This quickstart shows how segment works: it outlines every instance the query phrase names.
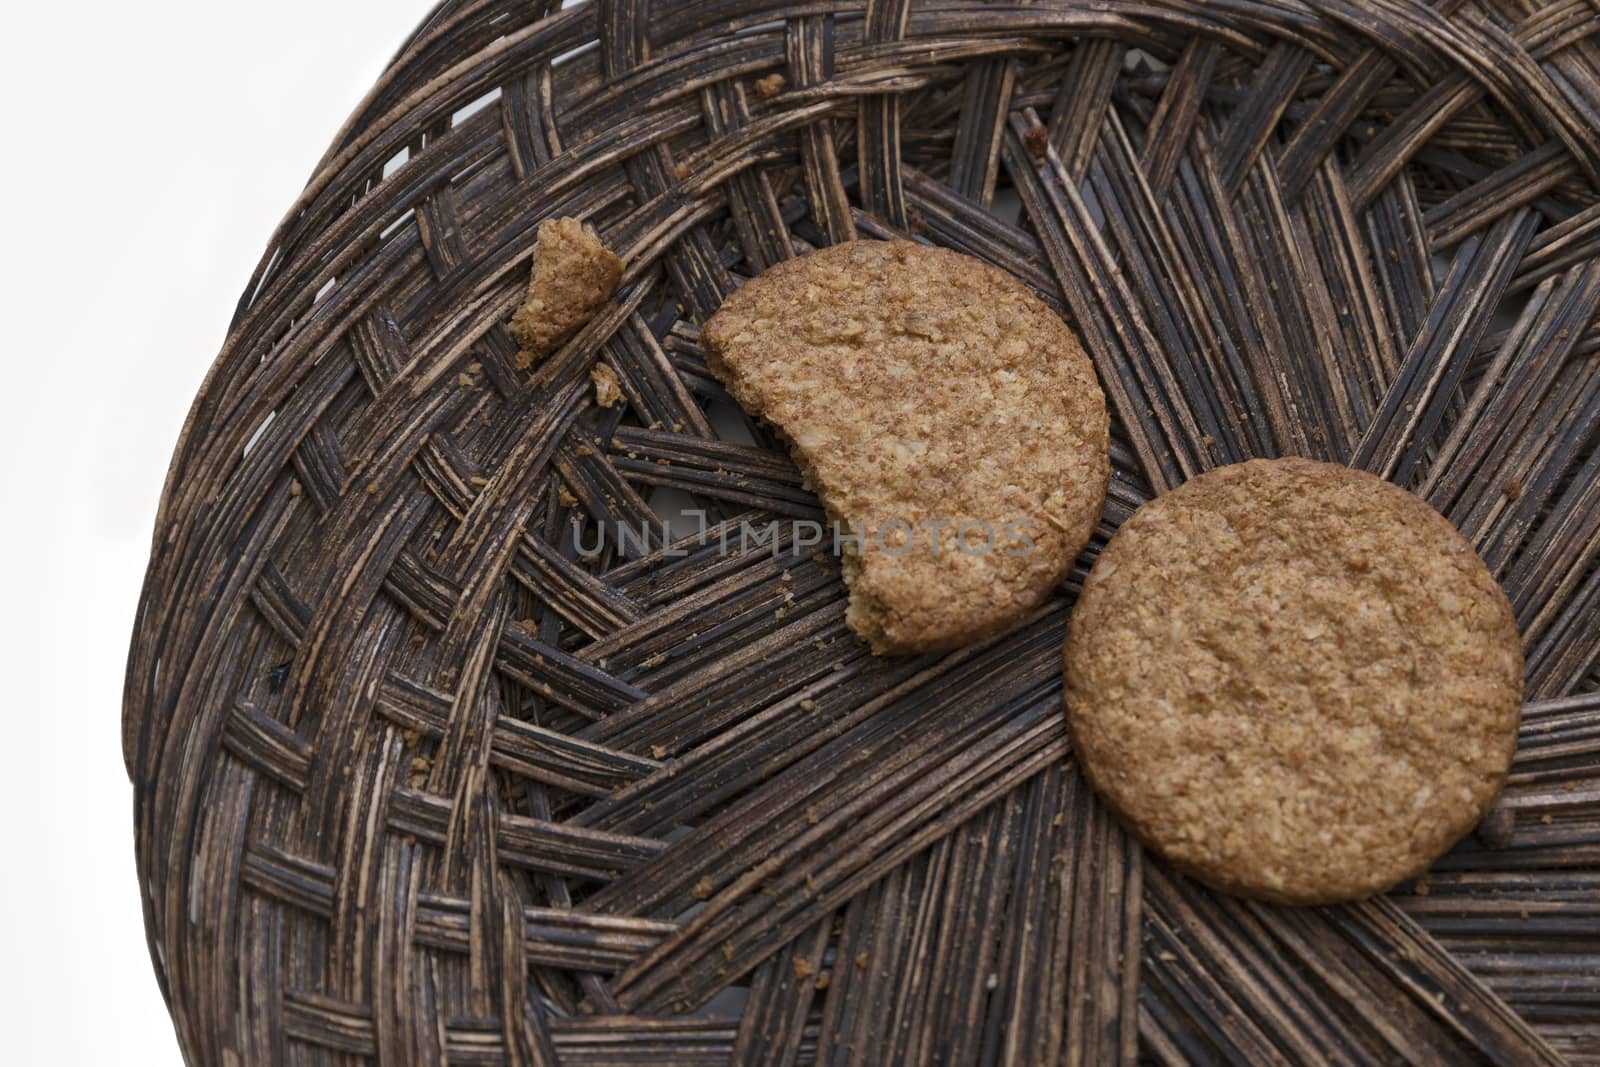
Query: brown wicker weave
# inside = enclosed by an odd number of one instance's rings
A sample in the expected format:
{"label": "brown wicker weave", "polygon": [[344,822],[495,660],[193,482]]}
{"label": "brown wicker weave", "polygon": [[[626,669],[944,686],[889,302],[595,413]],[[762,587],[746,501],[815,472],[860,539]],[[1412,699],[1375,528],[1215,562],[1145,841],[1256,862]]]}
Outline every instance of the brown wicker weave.
{"label": "brown wicker weave", "polygon": [[[186,1054],[194,1064],[747,1064],[1600,1063],[1600,66],[1600,6],[1585,0],[1249,0],[1002,4],[616,0],[568,8],[526,0],[450,0],[415,34],[338,138],[271,243],[187,424],[166,488],[127,674],[124,751],[136,788],[139,877],[154,958]],[[788,255],[849,237],[900,233],[961,249],[1022,277],[1081,330],[1116,413],[1113,486],[1099,542],[1142,501],[1208,466],[1287,452],[1351,462],[1418,489],[1469,535],[1506,586],[1526,634],[1529,700],[1518,762],[1502,807],[1422,883],[1362,904],[1307,910],[1248,904],[1203,890],[1132,847],[1073,770],[1060,707],[1059,647],[1074,587],[991,645],[915,661],[875,658],[842,625],[844,594],[832,557],[763,548],[723,555],[713,531],[676,551],[582,552],[598,520],[636,523],[687,499],[717,522],[820,514],[783,450],[729,406],[697,350],[697,326],[739,280]],[[575,340],[532,370],[520,369],[504,324],[524,288],[536,223],[558,213],[591,219],[629,264],[619,296]],[[588,373],[601,360],[619,375],[627,405],[597,407]]]}

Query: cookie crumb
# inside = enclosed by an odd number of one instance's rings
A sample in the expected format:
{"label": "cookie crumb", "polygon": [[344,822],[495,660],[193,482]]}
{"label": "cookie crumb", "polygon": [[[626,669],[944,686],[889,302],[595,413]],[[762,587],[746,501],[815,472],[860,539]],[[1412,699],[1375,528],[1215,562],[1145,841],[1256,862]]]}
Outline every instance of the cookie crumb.
{"label": "cookie crumb", "polygon": [[517,359],[519,369],[532,365],[576,334],[612,296],[622,276],[623,261],[606,247],[592,227],[574,218],[565,217],[546,220],[540,224],[527,297],[508,325],[511,332],[522,347]]}
{"label": "cookie crumb", "polygon": [[776,96],[786,88],[788,82],[782,73],[772,73],[756,80],[754,86],[757,95],[763,99],[770,99]]}
{"label": "cookie crumb", "polygon": [[623,398],[618,375],[610,366],[604,363],[598,363],[589,371],[589,376],[594,386],[596,403],[601,407],[609,409]]}
{"label": "cookie crumb", "polygon": [[692,893],[695,898],[703,901],[709,899],[713,891],[713,883],[709,876],[703,876],[693,885]]}
{"label": "cookie crumb", "polygon": [[1042,125],[1036,125],[1025,131],[1022,136],[1023,145],[1031,157],[1037,160],[1043,160],[1048,153],[1049,143],[1048,129]]}

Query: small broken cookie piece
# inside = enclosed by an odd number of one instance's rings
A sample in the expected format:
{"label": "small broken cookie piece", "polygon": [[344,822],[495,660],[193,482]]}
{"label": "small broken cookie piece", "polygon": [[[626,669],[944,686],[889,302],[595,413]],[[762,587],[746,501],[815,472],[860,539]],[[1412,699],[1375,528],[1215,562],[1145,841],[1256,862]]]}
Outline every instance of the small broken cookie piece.
{"label": "small broken cookie piece", "polygon": [[1006,273],[956,252],[903,241],[857,241],[834,246],[774,266],[730,296],[701,332],[710,367],[740,404],[780,429],[835,525],[850,597],[846,621],[880,653],[905,654],[953,648],[991,636],[1020,620],[1061,582],[1097,524],[1109,476],[1107,411],[1092,366],[1071,330],[1033,293]]}
{"label": "small broken cookie piece", "polygon": [[510,331],[522,347],[518,365],[528,366],[560,346],[586,324],[615,291],[624,269],[621,259],[605,247],[593,228],[572,217],[543,220],[539,227],[528,294],[510,322]]}
{"label": "small broken cookie piece", "polygon": [[1073,611],[1065,653],[1067,715],[1076,758],[1100,795],[1142,841],[1188,873],[1228,892],[1285,903],[1325,903],[1363,897],[1420,874],[1488,811],[1507,776],[1515,749],[1522,698],[1523,660],[1513,608],[1469,543],[1423,500],[1370,474],[1307,459],[1253,460],[1213,470],[1140,507],[1100,553]]}

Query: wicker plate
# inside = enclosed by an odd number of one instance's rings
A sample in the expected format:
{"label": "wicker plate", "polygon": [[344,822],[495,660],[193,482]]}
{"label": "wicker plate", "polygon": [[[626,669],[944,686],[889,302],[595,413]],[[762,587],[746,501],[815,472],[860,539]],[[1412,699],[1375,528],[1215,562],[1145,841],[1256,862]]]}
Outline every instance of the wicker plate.
{"label": "wicker plate", "polygon": [[[1581,0],[1059,3],[789,4],[663,0],[585,4],[446,2],[406,46],[329,151],[253,278],[172,463],[130,659],[124,747],[136,788],[139,869],[153,954],[186,1054],[195,1063],[783,1064],[1225,1062],[1600,1063],[1600,338],[1600,48],[1596,8]],[[804,249],[854,235],[911,234],[982,257],[1020,276],[1078,325],[1117,414],[1112,494],[1098,542],[1141,501],[1210,465],[1288,452],[1352,462],[1419,490],[1472,538],[1508,589],[1526,634],[1529,700],[1518,764],[1501,808],[1423,884],[1355,906],[1284,910],[1213,895],[1141,854],[1095,804],[1071,764],[1060,706],[1059,649],[1075,582],[1024,626],[986,647],[912,661],[875,659],[842,627],[843,590],[829,556],[720,551],[716,530],[675,550],[580,552],[598,521],[635,523],[688,502],[717,522],[818,514],[784,452],[727,404],[698,353],[696,327],[742,277]],[[619,298],[575,340],[531,372],[502,326],[524,286],[536,223],[554,213],[589,217],[629,262]],[[588,375],[598,360],[616,370],[628,403],[599,408]]]}

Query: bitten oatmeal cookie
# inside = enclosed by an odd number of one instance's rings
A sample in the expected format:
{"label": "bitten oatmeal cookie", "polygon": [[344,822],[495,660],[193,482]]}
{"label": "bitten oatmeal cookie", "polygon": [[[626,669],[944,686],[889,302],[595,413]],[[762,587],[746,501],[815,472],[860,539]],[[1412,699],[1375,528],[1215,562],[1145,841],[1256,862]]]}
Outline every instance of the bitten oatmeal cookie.
{"label": "bitten oatmeal cookie", "polygon": [[1507,599],[1469,544],[1423,500],[1372,475],[1310,460],[1257,460],[1211,471],[1140,508],[1098,557],[1071,619],[1066,649],[1067,713],[1078,759],[1098,792],[1142,840],[1191,874],[1226,891],[1282,902],[1315,903],[1363,897],[1421,873],[1485,814],[1508,775],[1520,717],[1523,663],[1517,625]]}
{"label": "bitten oatmeal cookie", "polygon": [[564,217],[544,220],[539,226],[528,295],[511,320],[509,330],[523,348],[518,357],[519,366],[528,366],[560,346],[584,326],[614,293],[623,272],[623,261],[606,247],[592,228],[576,219]]}
{"label": "bitten oatmeal cookie", "polygon": [[834,246],[774,266],[730,296],[701,333],[711,368],[746,410],[764,416],[788,437],[792,451],[841,532],[861,534],[861,544],[842,540],[844,578],[851,589],[846,621],[880,653],[912,653],[956,647],[997,633],[1030,611],[1062,580],[1098,521],[1109,476],[1107,411],[1092,368],[1073,333],[1045,304],[1014,278],[965,255],[908,242],[857,241]]}

